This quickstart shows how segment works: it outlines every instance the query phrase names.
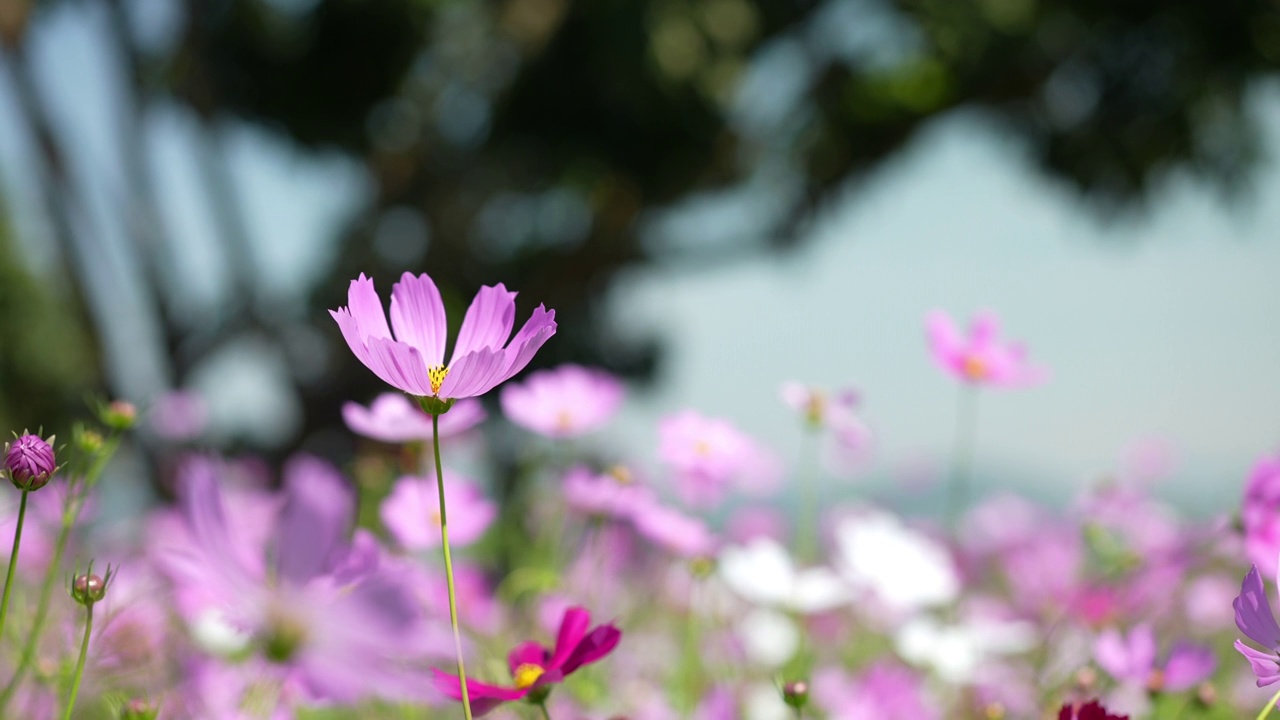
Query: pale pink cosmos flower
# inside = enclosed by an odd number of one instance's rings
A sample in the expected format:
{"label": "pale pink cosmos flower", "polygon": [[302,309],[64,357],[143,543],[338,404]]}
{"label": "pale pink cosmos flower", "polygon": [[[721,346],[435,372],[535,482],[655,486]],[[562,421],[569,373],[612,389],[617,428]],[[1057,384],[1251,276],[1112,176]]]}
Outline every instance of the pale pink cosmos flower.
{"label": "pale pink cosmos flower", "polygon": [[685,557],[703,557],[711,555],[719,544],[716,537],[703,521],[671,507],[654,501],[641,503],[632,511],[631,520],[639,534],[678,556]]}
{"label": "pale pink cosmos flower", "polygon": [[390,308],[390,327],[372,280],[361,274],[349,287],[348,306],[329,312],[338,323],[344,338],[358,359],[385,382],[411,395],[445,400],[481,396],[523,369],[542,345],[557,331],[553,312],[540,305],[513,338],[516,293],[508,291],[503,284],[481,287],[466,313],[449,362],[445,362],[447,324],[444,305],[437,287],[428,275],[405,274],[393,287]]}
{"label": "pale pink cosmos flower", "polygon": [[720,502],[734,483],[745,489],[760,490],[772,485],[778,473],[777,461],[750,438],[726,420],[706,417],[693,410],[685,410],[661,419],[659,426],[659,458],[675,472],[675,490],[680,499],[692,506],[707,507]]}
{"label": "pale pink cosmos flower", "polygon": [[[436,547],[441,543],[438,491],[434,478],[407,476],[396,481],[390,493],[383,501],[380,508],[380,516],[387,529],[402,547],[413,550]],[[497,505],[487,498],[476,483],[451,471],[446,471],[444,489],[447,506],[451,546],[463,546],[478,540],[497,516]]]}
{"label": "pale pink cosmos flower", "polygon": [[1280,455],[1262,457],[1254,465],[1247,480],[1241,512],[1246,551],[1251,562],[1266,567],[1274,566],[1280,553]]}
{"label": "pale pink cosmos flower", "polygon": [[824,431],[832,441],[826,452],[828,466],[838,472],[857,469],[868,457],[872,448],[872,435],[870,429],[856,412],[860,399],[856,392],[846,388],[833,393],[792,381],[787,381],[780,387],[780,396],[785,404],[800,415],[812,429]]}
{"label": "pale pink cosmos flower", "polygon": [[1047,379],[1047,370],[1031,365],[1026,361],[1024,348],[1019,344],[1002,341],[999,337],[999,320],[991,311],[980,311],[971,322],[968,338],[962,337],[955,323],[944,311],[933,311],[927,317],[926,326],[931,352],[936,363],[946,372],[961,381],[969,384],[1014,387],[1037,384]]}
{"label": "pale pink cosmos flower", "polygon": [[635,481],[629,469],[618,465],[604,473],[595,473],[583,466],[576,466],[567,473],[562,482],[562,491],[567,505],[572,509],[587,515],[619,519],[628,519],[634,509],[650,499],[650,490]]}
{"label": "pale pink cosmos flower", "polygon": [[[352,432],[371,439],[387,443],[430,442],[433,438],[432,417],[424,412],[406,396],[400,393],[382,393],[367,408],[354,402],[345,403],[342,410],[344,421]],[[450,411],[439,418],[440,435],[442,439],[458,435],[476,426],[486,418],[487,414],[479,400],[468,399],[456,403]]]}
{"label": "pale pink cosmos flower", "polygon": [[1112,628],[1100,634],[1094,645],[1094,656],[1099,665],[1119,681],[1143,687],[1152,692],[1179,692],[1194,687],[1210,677],[1216,668],[1216,656],[1211,648],[1187,643],[1176,643],[1163,663],[1157,662],[1157,638],[1151,625],[1143,623],[1135,627],[1125,636]]}
{"label": "pale pink cosmos flower", "polygon": [[624,387],[619,379],[605,371],[568,364],[551,370],[544,370],[531,373],[524,383],[505,386],[500,397],[502,409],[507,418],[523,428],[550,438],[567,438],[580,436],[598,430],[614,417],[624,400]]}

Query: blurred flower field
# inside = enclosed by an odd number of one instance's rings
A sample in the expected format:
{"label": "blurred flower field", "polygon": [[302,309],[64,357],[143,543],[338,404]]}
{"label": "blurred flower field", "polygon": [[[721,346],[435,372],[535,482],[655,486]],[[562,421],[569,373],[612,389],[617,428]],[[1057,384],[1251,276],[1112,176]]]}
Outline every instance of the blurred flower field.
{"label": "blurred flower field", "polygon": [[[300,454],[276,474],[254,456],[215,456],[200,448],[200,399],[179,394],[142,411],[124,402],[97,405],[84,424],[54,438],[19,432],[5,451],[6,493],[0,505],[0,543],[13,539],[0,617],[0,718],[421,718],[482,716],[605,720],[832,718],[854,720],[1149,718],[1171,720],[1266,717],[1280,676],[1280,630],[1271,611],[1280,546],[1280,456],[1263,456],[1246,479],[1240,511],[1229,516],[1184,518],[1160,499],[1161,464],[1121,469],[1062,507],[1050,507],[1011,493],[974,497],[970,480],[978,406],[1052,380],[1048,367],[1005,338],[994,313],[979,313],[966,330],[941,311],[923,319],[921,348],[960,386],[954,449],[942,517],[907,517],[859,498],[857,475],[889,428],[869,427],[860,417],[861,398],[876,388],[821,389],[794,378],[774,378],[773,408],[793,415],[812,440],[797,448],[774,447],[697,408],[670,407],[646,456],[615,456],[591,438],[625,406],[629,388],[604,371],[573,365],[521,373],[557,330],[554,310],[539,306],[517,329],[515,294],[501,284],[480,289],[460,325],[450,325],[432,278],[405,273],[385,301],[365,275],[351,283],[347,306],[332,311],[336,326],[359,361],[389,386],[378,398],[353,398],[341,411],[362,452],[346,469]],[[174,503],[151,508],[137,528],[116,528],[96,501],[114,454],[141,422],[182,452]],[[501,502],[491,478],[467,476],[458,460],[486,453],[480,430],[488,422],[514,426],[503,438],[521,445],[521,485]]]}

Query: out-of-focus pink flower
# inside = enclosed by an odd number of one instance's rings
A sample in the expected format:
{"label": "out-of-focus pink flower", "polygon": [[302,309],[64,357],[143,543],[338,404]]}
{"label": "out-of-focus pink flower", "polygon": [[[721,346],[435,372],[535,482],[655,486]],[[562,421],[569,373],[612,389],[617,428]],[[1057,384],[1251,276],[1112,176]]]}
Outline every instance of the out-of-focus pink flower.
{"label": "out-of-focus pink flower", "polygon": [[736,543],[745,544],[757,539],[765,538],[784,543],[789,536],[786,517],[775,508],[760,506],[747,506],[735,510],[729,520],[726,533],[729,539]]}
{"label": "out-of-focus pink flower", "polygon": [[1223,575],[1205,575],[1193,580],[1186,586],[1183,603],[1185,616],[1194,626],[1207,630],[1216,630],[1228,627],[1232,624],[1233,616],[1231,609],[1231,602],[1236,594],[1234,581]]}
{"label": "out-of-focus pink flower", "polygon": [[631,520],[639,534],[678,556],[685,557],[704,557],[713,553],[718,543],[716,537],[702,520],[688,515],[672,507],[653,501],[641,503],[632,511]]}
{"label": "out-of-focus pink flower", "polygon": [[[377,396],[368,408],[353,402],[345,403],[342,410],[344,420],[351,431],[368,438],[387,443],[429,442],[433,439],[432,418],[402,393],[384,393]],[[476,426],[487,417],[481,401],[468,399],[456,403],[450,411],[440,416],[439,421],[441,439],[458,435]]]}
{"label": "out-of-focus pink flower", "polygon": [[1280,554],[1280,455],[1261,457],[1253,467],[1246,483],[1241,515],[1245,539],[1246,552],[1253,563],[1266,567],[1273,567]]}
{"label": "out-of-focus pink flower", "polygon": [[612,419],[620,407],[624,398],[624,387],[620,380],[605,371],[569,364],[550,370],[532,372],[524,382],[503,387],[500,397],[502,409],[508,419],[526,429],[551,438],[568,438],[580,436],[599,429]]}
{"label": "out-of-focus pink flower", "polygon": [[282,505],[266,525],[271,535],[256,548],[248,547],[242,535],[262,520],[229,512],[212,463],[197,466],[180,489],[181,523],[156,551],[159,565],[188,603],[178,605],[193,628],[207,618],[250,638],[247,647],[255,647],[282,683],[299,689],[300,700],[350,702],[371,696],[407,699],[422,698],[420,683],[409,668],[422,654],[423,624],[411,591],[399,575],[379,569],[376,541],[366,534],[363,542],[351,543],[346,539],[354,515],[354,498],[336,470],[315,458],[299,457],[286,466]]}
{"label": "out-of-focus pink flower", "polygon": [[728,421],[706,417],[693,410],[685,410],[663,418],[659,424],[659,456],[675,473],[675,490],[683,501],[693,506],[706,507],[720,502],[733,484],[754,489],[758,489],[774,480],[777,469],[765,451]]}
{"label": "out-of-focus pink flower", "polygon": [[628,519],[636,508],[650,500],[651,492],[634,480],[629,469],[618,466],[598,475],[582,465],[569,470],[562,482],[562,491],[566,503],[571,509],[589,515],[619,519]]}
{"label": "out-of-focus pink flower", "polygon": [[407,272],[393,287],[390,308],[390,327],[372,280],[361,274],[349,287],[348,306],[330,312],[356,357],[385,382],[413,396],[457,399],[482,395],[522,370],[542,345],[557,331],[553,313],[540,305],[513,338],[516,293],[507,291],[504,285],[481,287],[465,316],[449,363],[444,362],[447,326],[444,304],[434,283],[428,275],[414,276]]}
{"label": "out-of-focus pink flower", "polygon": [[935,362],[946,372],[962,382],[974,384],[1009,387],[1033,385],[1048,379],[1046,370],[1027,363],[1024,349],[1020,344],[1004,342],[999,338],[999,321],[995,314],[989,311],[979,312],[972,321],[968,337],[963,337],[950,316],[941,311],[933,311],[927,317],[926,326],[930,349]]}
{"label": "out-of-focus pink flower", "polygon": [[175,442],[186,442],[199,437],[206,429],[208,418],[207,404],[204,399],[198,392],[190,390],[176,390],[161,394],[152,402],[148,415],[149,426],[158,437]]}
{"label": "out-of-focus pink flower", "polygon": [[841,472],[855,469],[864,463],[869,456],[872,448],[872,436],[870,430],[858,415],[856,409],[859,402],[859,395],[851,389],[844,389],[832,394],[822,389],[808,386],[792,381],[787,381],[781,386],[780,394],[784,403],[802,416],[808,425],[817,430],[825,430],[832,441],[826,451],[828,464],[834,471]]}
{"label": "out-of-focus pink flower", "polygon": [[[588,611],[580,607],[572,607],[565,611],[554,648],[547,648],[535,642],[527,642],[513,649],[508,657],[508,665],[513,681],[513,687],[492,685],[468,678],[467,685],[471,708],[475,715],[485,715],[502,703],[522,699],[535,689],[562,682],[565,677],[581,667],[601,660],[616,647],[621,638],[621,631],[609,623],[589,629],[591,617]],[[433,669],[436,689],[454,700],[462,700],[461,684],[457,676]]]}
{"label": "out-of-focus pink flower", "polygon": [[[441,541],[438,489],[434,478],[407,476],[397,480],[388,496],[383,501],[379,511],[382,521],[401,546],[413,550],[436,547]],[[474,482],[448,470],[443,477],[451,546],[464,546],[479,539],[497,516],[497,507]]]}
{"label": "out-of-focus pink flower", "polygon": [[1180,692],[1195,686],[1209,678],[1216,668],[1216,657],[1211,649],[1188,643],[1179,643],[1174,646],[1163,664],[1157,664],[1157,641],[1154,630],[1150,625],[1145,623],[1132,628],[1126,636],[1111,628],[1099,635],[1094,645],[1094,656],[1100,666],[1118,680],[1142,686],[1152,692]]}
{"label": "out-of-focus pink flower", "polygon": [[850,718],[874,718],[878,720],[931,720],[942,716],[934,701],[926,692],[922,678],[917,673],[902,667],[878,661],[861,673],[857,678],[850,680],[843,671],[831,668],[820,670],[814,675],[812,697],[831,717]]}

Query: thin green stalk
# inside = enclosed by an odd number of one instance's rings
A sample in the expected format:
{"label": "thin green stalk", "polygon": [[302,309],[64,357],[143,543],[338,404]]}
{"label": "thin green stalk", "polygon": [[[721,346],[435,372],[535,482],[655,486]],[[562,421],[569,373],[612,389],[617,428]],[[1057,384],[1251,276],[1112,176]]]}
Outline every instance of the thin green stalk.
{"label": "thin green stalk", "polygon": [[472,713],[469,700],[469,695],[464,663],[457,610],[456,596],[447,527],[446,507],[439,439],[439,414],[432,414],[433,440],[443,554],[445,564],[451,624],[453,633],[465,720],[472,720]]}
{"label": "thin green stalk", "polygon": [[978,391],[976,387],[965,385],[961,390],[958,401],[951,477],[949,483],[945,510],[947,527],[954,531],[957,527],[959,518],[968,500],[970,475],[976,435],[976,416]]}
{"label": "thin green stalk", "polygon": [[82,679],[93,622],[93,602],[86,602],[86,618],[85,629],[74,674],[69,697],[63,715],[63,720],[70,720],[77,698]]}
{"label": "thin green stalk", "polygon": [[22,492],[14,536],[13,545],[9,561],[3,595],[0,599],[0,643],[3,643],[5,624],[10,601],[11,590],[13,585],[15,569],[18,562],[21,534],[22,534],[29,490],[24,489]]}
{"label": "thin green stalk", "polygon": [[818,523],[818,472],[812,461],[809,450],[817,445],[815,441],[820,429],[815,423],[807,422],[800,445],[800,456],[798,460],[798,467],[800,494],[795,531],[796,547],[796,558],[802,562],[817,561],[819,528]]}
{"label": "thin green stalk", "polygon": [[1275,694],[1274,694],[1256,717],[1256,720],[1264,720],[1270,713],[1280,699],[1280,690]]}
{"label": "thin green stalk", "polygon": [[544,701],[544,702],[538,704],[542,716],[544,720],[551,720],[551,717]]}

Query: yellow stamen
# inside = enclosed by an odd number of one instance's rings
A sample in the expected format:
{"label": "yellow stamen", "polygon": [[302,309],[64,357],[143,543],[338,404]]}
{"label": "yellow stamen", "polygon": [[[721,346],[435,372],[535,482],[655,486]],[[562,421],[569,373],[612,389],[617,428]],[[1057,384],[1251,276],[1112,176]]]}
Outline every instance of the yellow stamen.
{"label": "yellow stamen", "polygon": [[695,454],[701,457],[705,457],[711,454],[711,446],[709,442],[705,440],[700,440],[695,443],[694,450]]}
{"label": "yellow stamen", "polygon": [[544,668],[535,664],[527,663],[518,666],[514,672],[514,684],[517,689],[524,689],[530,687],[535,684],[544,673]]}
{"label": "yellow stamen", "polygon": [[573,416],[566,410],[561,410],[557,415],[557,427],[560,431],[567,432],[573,430]]}
{"label": "yellow stamen", "polygon": [[628,468],[622,465],[615,465],[609,469],[608,474],[612,476],[620,485],[629,485],[633,480],[631,472]]}
{"label": "yellow stamen", "polygon": [[428,366],[427,372],[433,395],[438,395],[440,389],[449,372],[449,369],[441,365]]}
{"label": "yellow stamen", "polygon": [[975,356],[966,356],[962,365],[962,371],[965,376],[972,380],[982,380],[986,378],[988,374],[988,369],[986,363],[981,359]]}

